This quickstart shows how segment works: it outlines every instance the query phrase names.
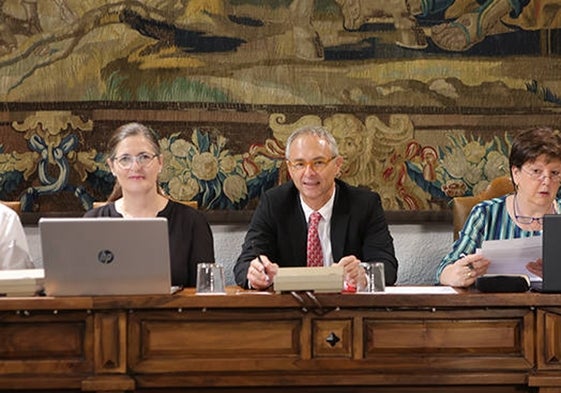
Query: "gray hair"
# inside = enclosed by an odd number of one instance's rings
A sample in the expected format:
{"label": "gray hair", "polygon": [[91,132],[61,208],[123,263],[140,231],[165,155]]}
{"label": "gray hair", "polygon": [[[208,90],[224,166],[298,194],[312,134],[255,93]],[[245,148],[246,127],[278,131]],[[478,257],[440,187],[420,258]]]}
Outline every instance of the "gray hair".
{"label": "gray hair", "polygon": [[318,137],[320,139],[325,140],[329,144],[331,151],[332,157],[339,156],[337,143],[335,139],[331,133],[325,128],[321,126],[305,126],[295,130],[288,138],[286,142],[285,156],[288,161],[289,158],[290,148],[293,142],[301,136],[306,135],[310,135]]}
{"label": "gray hair", "polygon": [[132,122],[119,126],[114,132],[110,138],[108,143],[109,153],[109,158],[114,159],[118,145],[124,140],[132,136],[142,136],[147,140],[157,156],[161,156],[161,151],[157,137],[152,129],[140,123]]}

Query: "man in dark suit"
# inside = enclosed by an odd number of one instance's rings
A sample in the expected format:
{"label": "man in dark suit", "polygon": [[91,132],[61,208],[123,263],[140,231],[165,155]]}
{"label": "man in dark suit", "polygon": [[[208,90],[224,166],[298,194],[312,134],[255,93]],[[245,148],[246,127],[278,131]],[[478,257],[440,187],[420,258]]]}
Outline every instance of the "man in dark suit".
{"label": "man in dark suit", "polygon": [[234,267],[236,283],[244,288],[265,289],[270,287],[279,267],[307,266],[307,237],[309,220],[313,212],[319,212],[321,216],[318,227],[321,249],[321,265],[328,266],[336,263],[344,267],[345,282],[356,288],[365,285],[366,279],[360,262],[384,262],[386,285],[392,285],[396,281],[398,263],[395,256],[393,241],[389,231],[379,195],[371,191],[351,186],[337,179],[343,163],[343,157],[339,156],[336,141],[328,131],[321,127],[306,127],[296,130],[288,139],[286,145],[286,157],[291,180],[267,192],[262,196],[252,219],[239,257]]}

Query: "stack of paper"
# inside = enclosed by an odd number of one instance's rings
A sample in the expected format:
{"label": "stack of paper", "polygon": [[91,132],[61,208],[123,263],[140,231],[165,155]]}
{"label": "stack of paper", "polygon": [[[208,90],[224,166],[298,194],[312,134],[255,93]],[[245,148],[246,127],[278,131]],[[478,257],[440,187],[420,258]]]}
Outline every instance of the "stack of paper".
{"label": "stack of paper", "polygon": [[44,275],[44,269],[23,269],[19,270],[0,270],[0,296],[32,296],[43,289]]}
{"label": "stack of paper", "polygon": [[526,265],[529,262],[535,261],[539,258],[542,258],[542,236],[534,236],[534,237],[510,239],[504,240],[490,240],[482,242],[482,248],[477,250],[476,253],[481,254],[492,262],[487,270],[487,274],[503,275],[508,274],[522,275],[527,275],[531,281],[541,281],[540,277],[534,275],[527,270]]}

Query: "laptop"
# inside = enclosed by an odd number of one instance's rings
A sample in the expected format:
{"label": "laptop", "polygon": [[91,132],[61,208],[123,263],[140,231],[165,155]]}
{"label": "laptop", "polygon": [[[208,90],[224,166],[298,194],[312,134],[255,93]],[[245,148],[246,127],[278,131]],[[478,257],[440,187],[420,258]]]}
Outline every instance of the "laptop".
{"label": "laptop", "polygon": [[543,281],[540,283],[533,283],[532,288],[540,292],[561,293],[561,215],[551,215],[544,215],[542,241],[543,239]]}
{"label": "laptop", "polygon": [[163,218],[41,218],[38,222],[45,274],[44,288],[47,296],[72,296],[170,294],[171,289],[171,278],[167,220]]}

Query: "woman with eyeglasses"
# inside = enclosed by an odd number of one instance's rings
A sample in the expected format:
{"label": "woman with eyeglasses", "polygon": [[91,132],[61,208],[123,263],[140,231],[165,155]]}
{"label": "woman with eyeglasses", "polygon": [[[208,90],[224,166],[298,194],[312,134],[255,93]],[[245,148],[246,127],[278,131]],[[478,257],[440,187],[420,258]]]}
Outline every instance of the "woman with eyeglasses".
{"label": "woman with eyeglasses", "polygon": [[[511,177],[515,191],[511,194],[481,202],[473,208],[460,234],[459,239],[455,241],[449,254],[442,259],[436,273],[438,284],[460,287],[467,287],[473,284],[478,277],[486,273],[491,261],[475,253],[485,240],[494,240],[541,236],[544,214],[558,214],[561,210],[561,200],[556,197],[561,183],[561,132],[547,128],[535,128],[518,133],[514,138],[509,159]],[[528,262],[527,268],[529,272],[542,277],[542,260]]]}
{"label": "woman with eyeglasses", "polygon": [[139,123],[129,123],[118,128],[111,137],[108,144],[109,149],[107,163],[116,180],[113,191],[105,205],[86,212],[85,217],[119,217],[124,218],[145,217],[165,217],[168,222],[172,286],[195,286],[197,262],[214,262],[213,236],[209,225],[204,215],[195,209],[170,199],[163,195],[158,183],[158,174],[162,171],[164,163],[158,142],[153,132],[147,127]]}

